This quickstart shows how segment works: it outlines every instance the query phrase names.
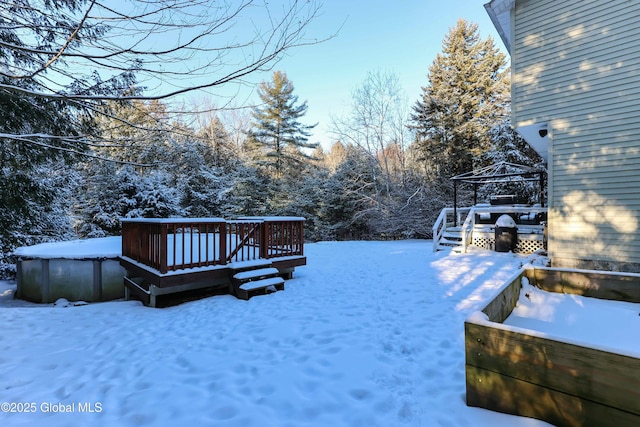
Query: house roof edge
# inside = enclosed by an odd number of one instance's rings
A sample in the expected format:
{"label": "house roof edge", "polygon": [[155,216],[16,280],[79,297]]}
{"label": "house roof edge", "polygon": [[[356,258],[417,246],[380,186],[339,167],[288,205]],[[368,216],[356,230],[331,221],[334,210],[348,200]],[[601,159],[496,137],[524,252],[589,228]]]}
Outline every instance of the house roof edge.
{"label": "house roof edge", "polygon": [[493,24],[496,29],[509,53],[511,54],[511,11],[515,5],[515,0],[491,0],[489,3],[483,4]]}

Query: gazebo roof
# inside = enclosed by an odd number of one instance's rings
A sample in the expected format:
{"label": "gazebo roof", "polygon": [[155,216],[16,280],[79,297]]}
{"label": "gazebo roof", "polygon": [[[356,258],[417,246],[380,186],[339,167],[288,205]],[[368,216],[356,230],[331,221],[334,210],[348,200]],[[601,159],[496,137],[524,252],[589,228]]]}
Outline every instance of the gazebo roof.
{"label": "gazebo roof", "polygon": [[528,181],[539,180],[541,175],[547,172],[546,170],[528,166],[511,163],[503,161],[501,162],[458,175],[451,178],[454,182],[461,182],[477,184],[514,182],[519,181]]}

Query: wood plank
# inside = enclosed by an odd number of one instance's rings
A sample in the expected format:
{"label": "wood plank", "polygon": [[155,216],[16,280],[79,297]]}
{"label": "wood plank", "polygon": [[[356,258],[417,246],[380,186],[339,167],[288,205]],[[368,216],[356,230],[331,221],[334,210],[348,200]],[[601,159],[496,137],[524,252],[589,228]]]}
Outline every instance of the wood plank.
{"label": "wood plank", "polygon": [[255,278],[262,277],[270,275],[275,275],[279,274],[279,270],[276,268],[271,267],[267,268],[264,268],[239,272],[233,275],[233,278],[237,280],[247,280]]}
{"label": "wood plank", "polygon": [[599,271],[578,271],[570,269],[546,268],[537,267],[529,270],[525,273],[532,284],[546,291],[573,294],[603,299],[640,303],[640,274],[618,274]]}
{"label": "wood plank", "polygon": [[300,256],[298,257],[287,257],[286,259],[270,258],[269,260],[275,268],[277,268],[282,271],[288,269],[306,265],[307,264],[307,260],[305,256]]}
{"label": "wood plank", "polygon": [[640,425],[640,416],[586,399],[488,370],[466,365],[467,390],[466,401],[467,405],[484,408],[505,413],[535,418],[548,422],[559,427],[598,426],[634,427]]}
{"label": "wood plank", "polygon": [[139,288],[138,286],[144,287],[146,287],[142,284],[135,286],[129,284],[126,279],[122,281],[124,282],[125,287],[129,290],[130,294],[129,299],[132,294],[136,299],[141,301],[144,305],[149,306],[150,304],[150,295]]}
{"label": "wood plank", "polygon": [[247,282],[239,286],[238,288],[246,291],[250,291],[263,288],[266,288],[270,286],[278,286],[284,284],[284,279],[277,277],[271,277],[263,279],[260,280]]}
{"label": "wood plank", "polygon": [[166,275],[162,275],[141,267],[120,257],[120,264],[128,271],[131,276],[142,277],[148,282],[161,288],[168,287],[180,286],[191,283],[198,284],[204,282],[209,282],[210,286],[223,285],[227,285],[229,281],[229,275],[232,268],[214,268],[196,271],[185,270],[185,272]]}
{"label": "wood plank", "polygon": [[623,355],[575,345],[568,343],[474,323],[467,321],[465,325],[465,342],[466,364],[552,389],[595,402],[617,408],[640,416],[640,359]]}
{"label": "wood plank", "polygon": [[502,323],[512,312],[519,298],[523,271],[520,271],[517,275],[513,277],[507,286],[482,310],[492,322]]}

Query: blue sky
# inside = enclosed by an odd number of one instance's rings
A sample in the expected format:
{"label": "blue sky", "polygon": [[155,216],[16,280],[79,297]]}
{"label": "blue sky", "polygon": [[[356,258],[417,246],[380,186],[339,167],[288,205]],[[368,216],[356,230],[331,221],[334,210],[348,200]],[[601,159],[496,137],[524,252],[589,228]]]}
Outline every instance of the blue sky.
{"label": "blue sky", "polygon": [[[370,71],[391,72],[398,76],[411,105],[417,100],[421,92],[421,86],[427,85],[427,72],[437,53],[441,52],[443,38],[460,18],[477,23],[482,38],[493,37],[499,49],[506,51],[483,6],[488,0],[401,0],[393,2],[386,0],[324,0],[321,15],[313,23],[307,32],[308,37],[322,38],[339,31],[334,38],[320,44],[296,48],[278,63],[274,68],[284,71],[292,82],[299,100],[308,102],[308,113],[302,120],[306,125],[319,122],[310,141],[321,142],[324,147],[329,147],[333,141],[330,133],[330,117],[343,115],[348,109],[353,89],[363,83]],[[251,77],[257,82],[271,79],[270,73]],[[256,102],[258,97],[254,94],[249,99]]]}

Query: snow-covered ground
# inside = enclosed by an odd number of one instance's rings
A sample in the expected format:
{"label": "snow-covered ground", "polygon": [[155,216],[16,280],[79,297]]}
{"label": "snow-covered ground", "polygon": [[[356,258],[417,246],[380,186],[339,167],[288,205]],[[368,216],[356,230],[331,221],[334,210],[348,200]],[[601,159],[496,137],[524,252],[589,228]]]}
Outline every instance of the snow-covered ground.
{"label": "snow-covered ground", "polygon": [[519,300],[511,315],[505,320],[504,325],[520,327],[534,331],[539,335],[579,345],[632,356],[640,359],[640,304],[620,301],[611,301],[574,295],[543,291],[529,284],[525,277]]}
{"label": "snow-covered ground", "polygon": [[[164,309],[147,308],[132,300],[76,306],[36,305],[13,299],[15,284],[0,281],[0,425],[95,426],[385,426],[540,426],[546,423],[465,406],[464,341],[463,321],[468,314],[483,307],[496,290],[527,261],[523,256],[482,251],[466,254],[432,253],[430,241],[398,241],[390,242],[324,242],[305,245],[309,265],[297,269],[284,291],[243,301],[230,296],[216,296]],[[14,414],[6,409],[32,412]]]}

